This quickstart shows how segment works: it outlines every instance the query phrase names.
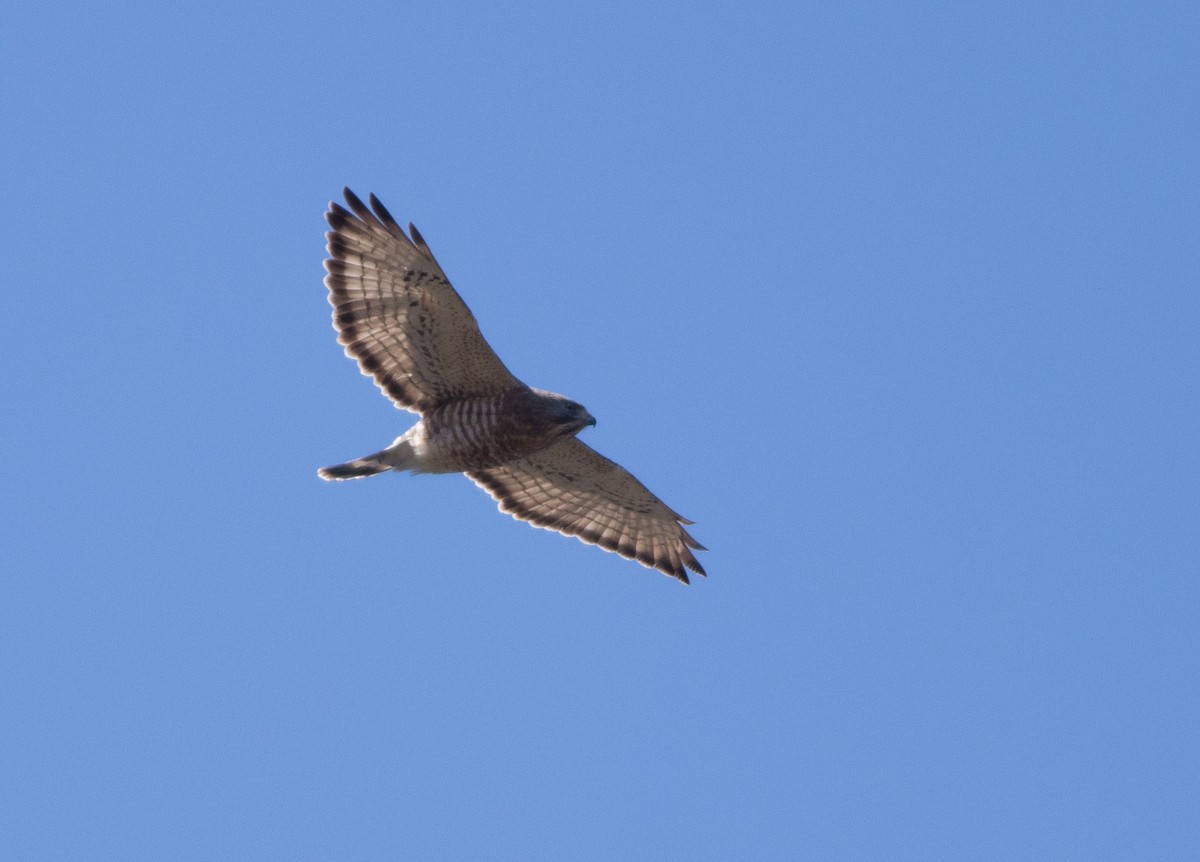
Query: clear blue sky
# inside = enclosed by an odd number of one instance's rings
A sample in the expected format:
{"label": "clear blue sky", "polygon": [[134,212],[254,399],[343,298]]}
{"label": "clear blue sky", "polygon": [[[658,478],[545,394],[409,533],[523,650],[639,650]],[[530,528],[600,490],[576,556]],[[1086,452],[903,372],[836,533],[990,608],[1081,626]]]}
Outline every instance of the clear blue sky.
{"label": "clear blue sky", "polygon": [[[0,504],[0,859],[1200,859],[1200,407],[1200,50],[1200,15],[1192,3],[362,4],[86,4],[14,5],[0,35],[6,258],[2,434],[7,480]],[[600,421],[583,435],[694,521],[710,576],[688,588],[617,557],[511,520],[465,478],[389,476],[333,486],[315,468],[375,450],[410,425],[336,347],[322,284],[324,208],[343,186],[378,194],[399,219],[416,221],[501,356],[524,381],[578,398]]]}

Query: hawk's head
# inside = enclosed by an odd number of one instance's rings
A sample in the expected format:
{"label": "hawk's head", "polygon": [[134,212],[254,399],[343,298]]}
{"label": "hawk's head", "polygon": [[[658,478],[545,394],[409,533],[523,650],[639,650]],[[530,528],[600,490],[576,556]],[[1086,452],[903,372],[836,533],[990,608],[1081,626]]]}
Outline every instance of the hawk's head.
{"label": "hawk's head", "polygon": [[545,409],[545,416],[554,432],[565,436],[578,434],[584,427],[596,425],[596,419],[579,403],[560,395],[542,390],[535,390],[542,399]]}

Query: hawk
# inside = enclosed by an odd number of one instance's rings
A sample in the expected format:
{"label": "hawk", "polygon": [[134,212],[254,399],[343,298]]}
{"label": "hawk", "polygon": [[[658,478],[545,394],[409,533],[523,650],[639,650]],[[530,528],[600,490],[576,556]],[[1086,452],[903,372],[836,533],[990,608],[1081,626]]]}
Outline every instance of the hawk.
{"label": "hawk", "polygon": [[421,420],[387,447],[376,453],[317,471],[326,481],[359,478],[391,470],[424,473],[463,473],[497,500],[501,511],[539,527],[576,537],[688,583],[687,569],[704,576],[705,572],[691,551],[704,549],[683,527],[692,523],[669,508],[630,473],[577,439],[576,434],[596,421],[579,403],[555,393],[529,387],[514,377],[487,343],[472,315],[412,223],[407,234],[372,193],[369,208],[347,188],[342,190],[349,209],[331,201],[326,217],[329,224],[325,281],[339,343],[397,406],[419,414]]}

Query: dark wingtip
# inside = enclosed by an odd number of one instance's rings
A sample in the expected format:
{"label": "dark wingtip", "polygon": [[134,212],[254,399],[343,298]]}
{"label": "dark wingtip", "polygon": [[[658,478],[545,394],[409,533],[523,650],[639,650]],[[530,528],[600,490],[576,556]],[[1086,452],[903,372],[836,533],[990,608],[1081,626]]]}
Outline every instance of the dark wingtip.
{"label": "dark wingtip", "polygon": [[361,219],[366,222],[376,222],[377,220],[375,216],[371,211],[348,187],[343,187],[343,194],[347,203],[352,211]]}
{"label": "dark wingtip", "polygon": [[[325,215],[327,223],[336,231],[342,229],[353,217],[351,213],[338,203],[330,201],[329,208]],[[329,238],[334,235],[328,232],[325,237]]]}
{"label": "dark wingtip", "polygon": [[417,245],[421,247],[427,248],[427,244],[415,225],[410,222],[409,227],[409,231],[413,241]]}
{"label": "dark wingtip", "polygon": [[368,199],[369,203],[377,218],[383,223],[388,226],[395,227],[401,234],[403,232],[396,220],[374,193],[371,193]]}
{"label": "dark wingtip", "polygon": [[431,261],[437,265],[436,259],[424,238],[414,224],[409,223],[409,231],[413,244]]}

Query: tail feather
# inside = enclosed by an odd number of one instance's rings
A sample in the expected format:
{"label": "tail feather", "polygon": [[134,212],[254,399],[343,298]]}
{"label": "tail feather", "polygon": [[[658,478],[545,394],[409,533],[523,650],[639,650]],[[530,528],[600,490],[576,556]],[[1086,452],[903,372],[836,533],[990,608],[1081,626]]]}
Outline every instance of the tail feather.
{"label": "tail feather", "polygon": [[318,469],[318,475],[324,480],[344,480],[365,477],[391,470],[391,466],[376,460],[376,456],[369,456],[344,463]]}
{"label": "tail feather", "polygon": [[318,469],[318,475],[325,480],[344,480],[365,477],[392,470],[402,470],[413,469],[415,465],[413,446],[404,436],[396,440],[391,446],[378,452],[340,464]]}

